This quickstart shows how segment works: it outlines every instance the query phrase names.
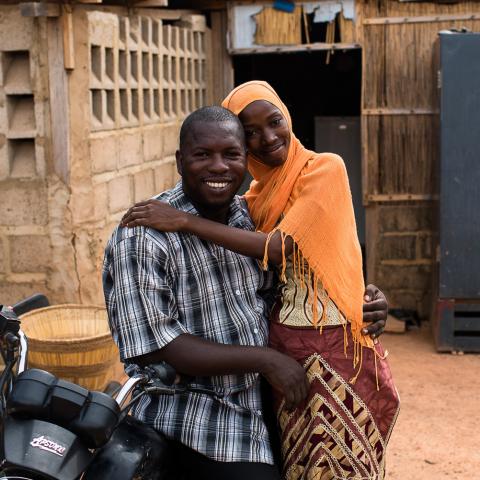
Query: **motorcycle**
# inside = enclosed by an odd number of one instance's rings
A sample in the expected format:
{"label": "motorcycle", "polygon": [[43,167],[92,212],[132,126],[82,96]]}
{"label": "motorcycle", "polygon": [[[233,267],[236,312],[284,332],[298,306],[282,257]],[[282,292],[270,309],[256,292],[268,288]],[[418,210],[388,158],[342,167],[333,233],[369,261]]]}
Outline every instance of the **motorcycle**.
{"label": "motorcycle", "polygon": [[103,392],[90,391],[76,384],[59,379],[47,371],[36,369],[28,369],[28,339],[22,330],[17,314],[26,312],[30,306],[45,306],[45,297],[19,303],[12,308],[0,307],[0,350],[5,366],[0,376],[0,480],[114,480],[131,480],[135,479],[156,480],[179,478],[174,472],[175,466],[171,464],[167,440],[157,431],[128,415],[132,406],[144,395],[169,395],[198,390],[176,382],[176,372],[168,365],[164,363],[147,366],[126,381],[116,393],[115,398]]}

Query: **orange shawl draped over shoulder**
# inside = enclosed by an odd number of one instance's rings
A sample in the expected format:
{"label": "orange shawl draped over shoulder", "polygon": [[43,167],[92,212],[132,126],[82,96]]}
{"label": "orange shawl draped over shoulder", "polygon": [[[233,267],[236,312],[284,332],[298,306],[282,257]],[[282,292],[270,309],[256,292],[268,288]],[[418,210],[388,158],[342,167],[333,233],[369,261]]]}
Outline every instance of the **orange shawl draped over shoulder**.
{"label": "orange shawl draped over shoulder", "polygon": [[[351,194],[345,164],[339,156],[331,153],[317,153],[305,149],[293,133],[291,119],[288,110],[270,85],[262,81],[252,81],[243,84],[233,90],[223,102],[222,106],[238,114],[251,103],[258,100],[265,100],[277,107],[286,119],[290,130],[290,142],[287,161],[281,167],[269,167],[248,154],[248,168],[254,179],[246,196],[250,213],[259,231],[269,234],[279,230],[284,238],[289,235],[294,241],[294,259],[306,259],[312,276],[312,283],[315,299],[317,281],[321,282],[324,289],[350,323],[356,346],[374,347],[371,338],[362,334],[362,310],[364,290],[361,249],[358,240]],[[356,348],[354,364],[361,360],[361,348]],[[316,302],[312,300],[315,309]]]}

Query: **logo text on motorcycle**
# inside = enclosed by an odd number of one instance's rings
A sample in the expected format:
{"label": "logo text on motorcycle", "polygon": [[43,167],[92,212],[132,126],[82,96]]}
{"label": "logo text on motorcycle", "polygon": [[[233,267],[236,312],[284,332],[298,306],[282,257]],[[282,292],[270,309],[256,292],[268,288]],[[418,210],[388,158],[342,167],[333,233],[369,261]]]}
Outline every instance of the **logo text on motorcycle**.
{"label": "logo text on motorcycle", "polygon": [[66,447],[63,446],[53,441],[48,439],[42,435],[38,437],[33,438],[30,444],[33,447],[35,447],[45,451],[47,451],[56,455],[63,457]]}

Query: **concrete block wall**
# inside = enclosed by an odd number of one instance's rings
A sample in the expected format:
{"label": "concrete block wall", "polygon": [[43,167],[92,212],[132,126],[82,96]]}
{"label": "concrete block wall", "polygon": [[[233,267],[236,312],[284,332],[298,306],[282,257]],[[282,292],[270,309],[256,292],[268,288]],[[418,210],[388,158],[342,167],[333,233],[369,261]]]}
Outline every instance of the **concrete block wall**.
{"label": "concrete block wall", "polygon": [[20,17],[17,6],[1,6],[0,11],[0,303],[10,304],[35,291],[47,291],[50,272],[52,247],[50,233],[49,183],[46,168],[46,146],[47,140],[45,111],[46,107],[46,79],[40,68],[43,58],[40,39],[44,33],[44,25],[29,18]]}
{"label": "concrete block wall", "polygon": [[0,303],[11,303],[34,292],[46,293],[53,302],[103,303],[100,279],[104,247],[113,229],[129,206],[173,186],[178,179],[174,158],[181,121],[188,113],[207,102],[206,53],[205,31],[187,26],[164,25],[159,18],[134,16],[123,9],[104,11],[78,6],[73,9],[73,28],[75,68],[67,73],[63,67],[62,19],[26,18],[21,16],[18,6],[0,6]]}
{"label": "concrete block wall", "polygon": [[[140,16],[129,16],[109,12],[80,10],[73,18],[79,30],[89,32],[87,41],[77,41],[75,47],[76,56],[88,65],[88,90],[82,89],[85,80],[76,69],[69,81],[70,103],[79,94],[87,107],[71,113],[72,145],[80,146],[72,154],[71,202],[72,228],[76,253],[76,271],[78,276],[80,302],[97,303],[103,301],[100,285],[100,275],[105,243],[125,211],[135,202],[144,200],[172,186],[179,178],[176,171],[175,158],[180,124],[187,114],[205,104],[207,93],[205,32],[173,25],[164,25],[159,18]],[[82,143],[82,139],[75,133],[84,131],[88,125],[87,141]]]}

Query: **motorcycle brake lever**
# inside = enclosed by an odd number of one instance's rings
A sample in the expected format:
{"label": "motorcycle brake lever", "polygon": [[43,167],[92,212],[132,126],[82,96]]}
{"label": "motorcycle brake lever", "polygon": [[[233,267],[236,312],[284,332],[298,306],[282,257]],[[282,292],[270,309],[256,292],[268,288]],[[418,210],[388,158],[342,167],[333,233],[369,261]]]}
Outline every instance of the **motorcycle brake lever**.
{"label": "motorcycle brake lever", "polygon": [[180,393],[176,387],[167,387],[163,385],[161,386],[146,386],[142,388],[145,393],[150,394],[158,394],[175,395],[176,393]]}
{"label": "motorcycle brake lever", "polygon": [[201,393],[206,394],[212,397],[220,398],[224,398],[224,393],[220,392],[216,392],[212,390],[206,388],[198,387],[193,387],[186,384],[179,383],[169,387],[162,384],[160,385],[153,383],[149,386],[144,387],[145,393],[168,394],[175,395],[173,394],[194,393]]}

